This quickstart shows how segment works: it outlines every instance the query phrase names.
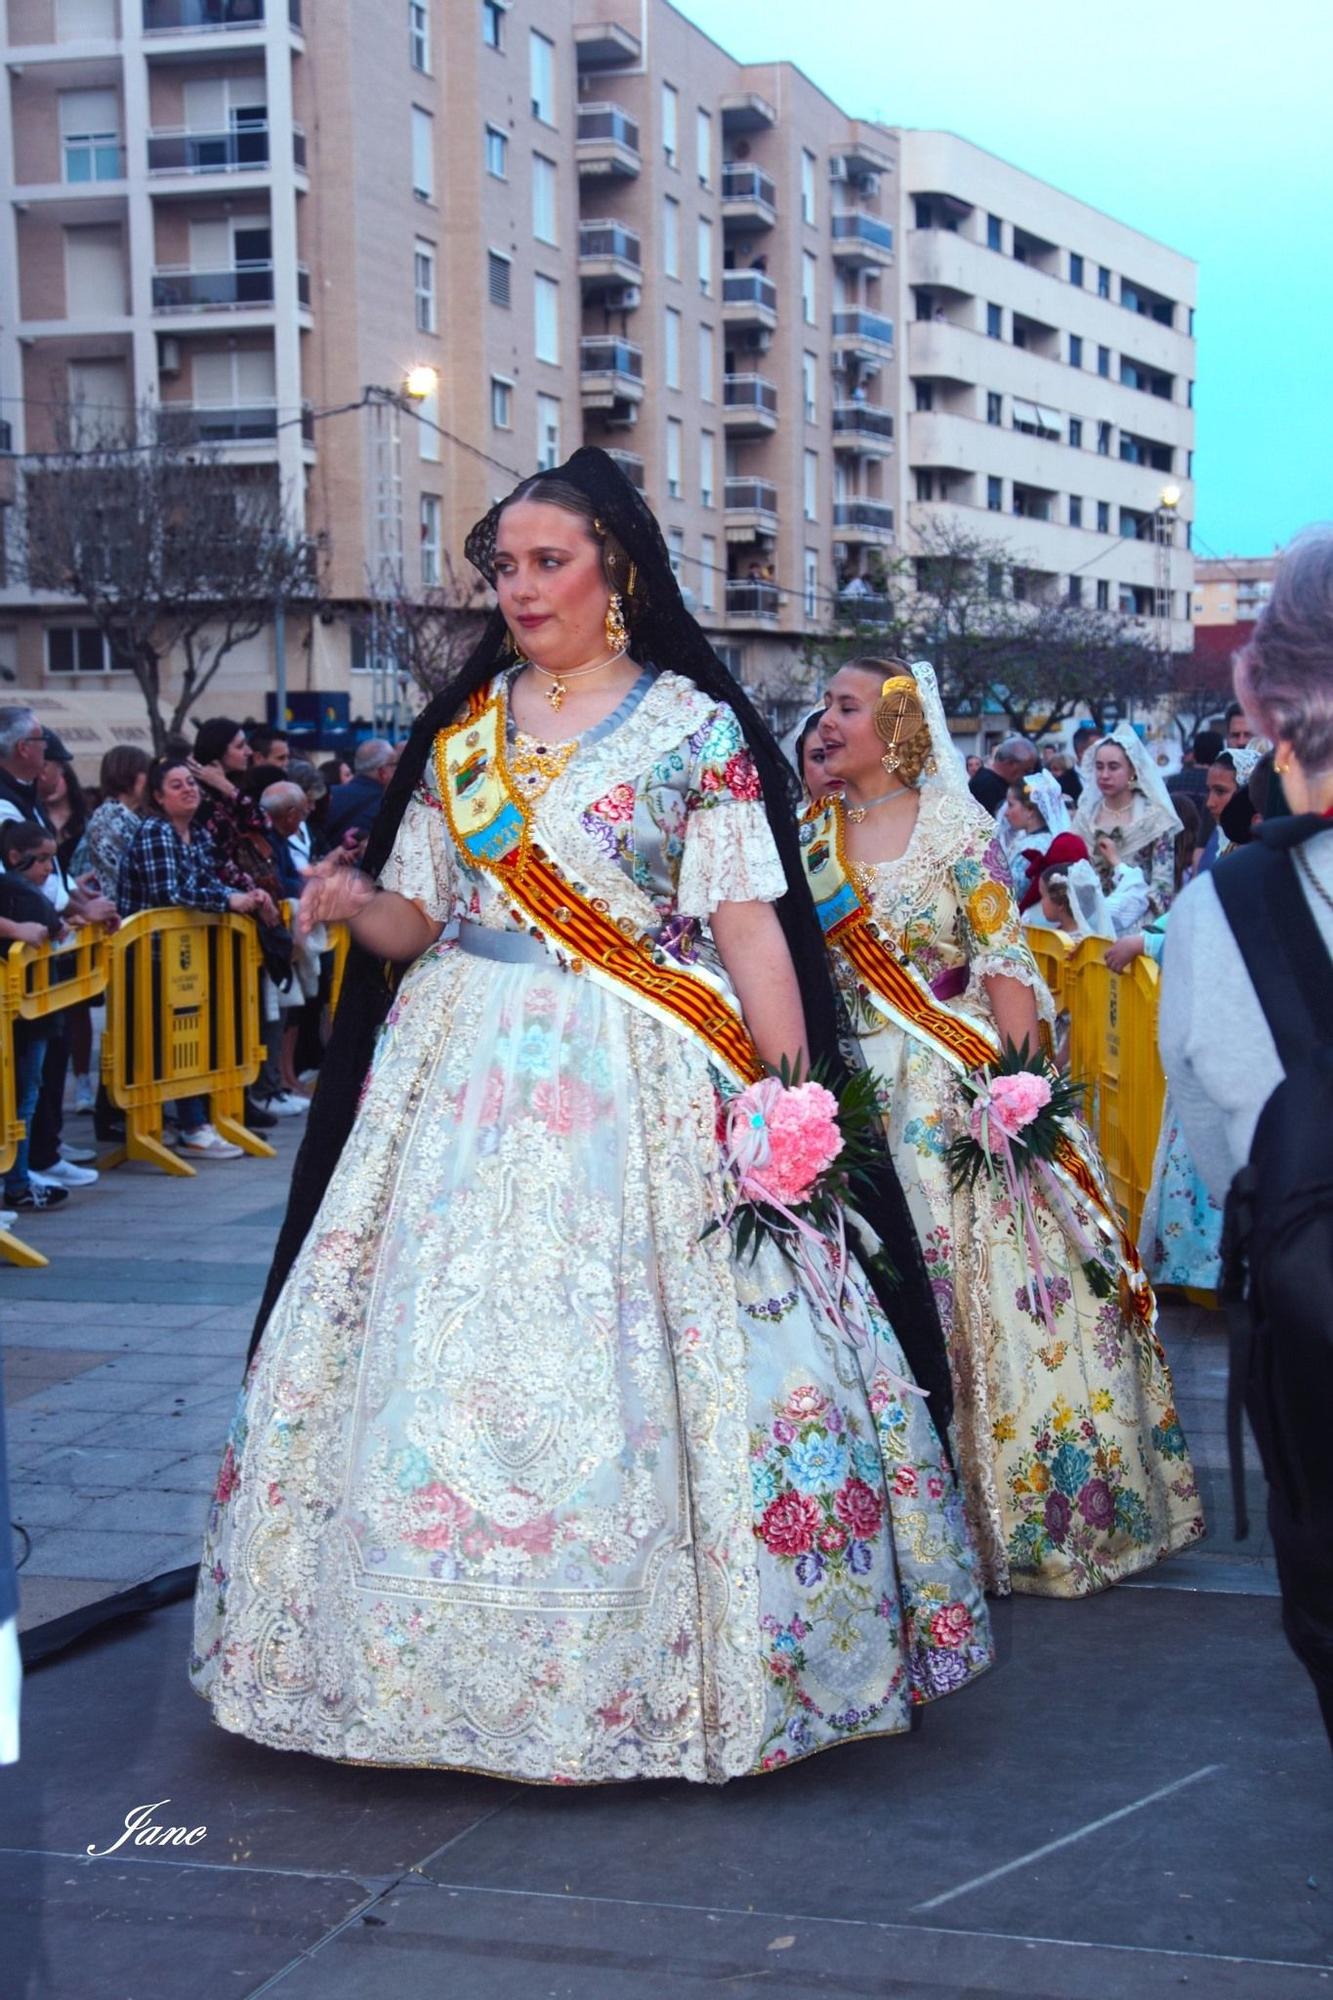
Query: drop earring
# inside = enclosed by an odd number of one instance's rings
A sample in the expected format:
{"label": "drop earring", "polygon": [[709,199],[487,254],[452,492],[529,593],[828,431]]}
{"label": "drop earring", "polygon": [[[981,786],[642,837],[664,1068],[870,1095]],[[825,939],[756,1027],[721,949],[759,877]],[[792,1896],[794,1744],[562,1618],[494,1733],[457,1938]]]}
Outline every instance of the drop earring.
{"label": "drop earring", "polygon": [[891,775],[898,770],[901,760],[896,745],[892,745],[886,752],[880,760],[885,771]]}
{"label": "drop earring", "polygon": [[629,636],[623,613],[622,600],[618,592],[612,592],[609,598],[605,618],[605,637],[608,648],[615,654],[623,653],[628,648]]}
{"label": "drop earring", "polygon": [[521,650],[512,632],[507,630],[504,645],[504,652],[519,667],[529,664],[527,658]]}

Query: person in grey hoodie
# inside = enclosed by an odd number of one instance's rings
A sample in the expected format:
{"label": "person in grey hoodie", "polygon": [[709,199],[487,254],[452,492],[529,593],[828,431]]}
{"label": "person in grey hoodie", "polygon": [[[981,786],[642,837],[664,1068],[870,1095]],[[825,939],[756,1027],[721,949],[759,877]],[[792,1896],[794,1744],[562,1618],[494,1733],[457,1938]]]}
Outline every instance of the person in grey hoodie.
{"label": "person in grey hoodie", "polygon": [[[1170,1093],[1198,1170],[1215,1200],[1223,1203],[1232,1179],[1248,1158],[1260,1113],[1284,1076],[1283,1065],[1217,892],[1215,876],[1236,863],[1223,858],[1216,871],[1189,884],[1172,908],[1164,958],[1159,1037]],[[1254,733],[1272,740],[1292,819],[1264,825],[1264,844],[1286,848],[1324,946],[1333,957],[1333,528],[1306,532],[1287,550],[1250,643],[1237,660],[1236,688]],[[1289,1640],[1313,1679],[1333,1738],[1333,1537],[1325,1520],[1295,1518],[1273,1487],[1269,1507]],[[1325,1379],[1303,1385],[1327,1407],[1333,1397],[1333,1383]]]}

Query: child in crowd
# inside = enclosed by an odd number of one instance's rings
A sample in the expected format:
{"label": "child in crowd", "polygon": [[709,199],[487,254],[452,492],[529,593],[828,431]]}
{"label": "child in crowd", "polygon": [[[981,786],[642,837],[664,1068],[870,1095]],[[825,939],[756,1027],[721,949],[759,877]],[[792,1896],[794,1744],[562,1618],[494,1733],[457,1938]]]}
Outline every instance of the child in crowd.
{"label": "child in crowd", "polygon": [[[0,857],[5,868],[0,880],[0,938],[34,945],[63,935],[66,924],[42,890],[56,866],[56,841],[44,827],[28,820],[10,820],[0,825]],[[59,1206],[69,1198],[65,1187],[32,1180],[29,1173],[30,1128],[39,1096],[47,1043],[54,1025],[54,1016],[42,1021],[15,1020],[13,1028],[16,1080],[16,1112],[25,1129],[4,1182],[4,1207],[12,1211],[46,1210]]]}

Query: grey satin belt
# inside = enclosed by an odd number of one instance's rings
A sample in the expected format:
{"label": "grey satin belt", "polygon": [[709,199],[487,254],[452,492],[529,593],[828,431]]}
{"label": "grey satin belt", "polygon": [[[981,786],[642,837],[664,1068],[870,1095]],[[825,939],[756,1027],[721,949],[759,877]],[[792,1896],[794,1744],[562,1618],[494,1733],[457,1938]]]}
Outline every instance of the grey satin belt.
{"label": "grey satin belt", "polygon": [[541,939],[523,931],[499,931],[466,921],[459,924],[456,946],[466,953],[480,958],[512,964],[533,964],[544,963],[559,970],[558,962]]}

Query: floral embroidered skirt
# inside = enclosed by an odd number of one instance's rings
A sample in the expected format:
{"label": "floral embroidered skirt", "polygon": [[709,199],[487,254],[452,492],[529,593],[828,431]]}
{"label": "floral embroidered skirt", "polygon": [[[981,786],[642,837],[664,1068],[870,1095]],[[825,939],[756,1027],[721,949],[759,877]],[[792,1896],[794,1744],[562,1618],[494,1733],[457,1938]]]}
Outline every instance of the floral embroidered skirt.
{"label": "floral embroidered skirt", "polygon": [[[1084,1269],[1083,1252],[1039,1190],[1033,1200],[1054,1332],[1028,1279],[1028,1265],[1005,1186],[982,1175],[972,1189],[953,1190],[945,1155],[965,1124],[963,1094],[945,1061],[895,1028],[863,1036],[863,1051],[880,1079],[890,1146],[917,1226],[948,1337],[955,1388],[955,1441],[969,1518],[989,1589],[1069,1597],[1092,1593],[1134,1574],[1201,1537],[1204,1526],[1193,1470],[1175,1407],[1170,1370],[1154,1326],[1121,1308],[1115,1256],[1104,1258],[1110,1296],[1101,1296]],[[1072,1216],[1085,1245],[1098,1241],[1089,1211],[1071,1199]],[[1101,1179],[1093,1142],[1085,1135],[1085,1158]]]}
{"label": "floral embroidered skirt", "polygon": [[222,1461],[198,1585],[192,1679],[223,1727],[274,1746],[373,1764],[470,1768],[522,1780],[575,1783],[664,1776],[712,1782],[781,1764],[849,1739],[906,1730],[914,1704],[962,1687],[991,1661],[986,1611],[961,1505],[921,1399],[898,1388],[902,1351],[879,1315],[873,1361],[846,1347],[822,1324],[774,1247],[739,1266],[725,1230],[700,1241],[718,1201],[715,1086],[704,1053],[678,1033],[554,966],[498,964],[438,945],[407,974],[380,1043],[355,1127],[251,1369]]}

